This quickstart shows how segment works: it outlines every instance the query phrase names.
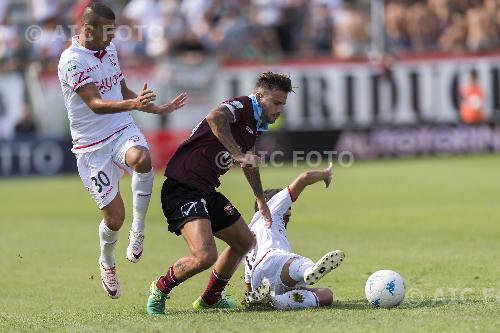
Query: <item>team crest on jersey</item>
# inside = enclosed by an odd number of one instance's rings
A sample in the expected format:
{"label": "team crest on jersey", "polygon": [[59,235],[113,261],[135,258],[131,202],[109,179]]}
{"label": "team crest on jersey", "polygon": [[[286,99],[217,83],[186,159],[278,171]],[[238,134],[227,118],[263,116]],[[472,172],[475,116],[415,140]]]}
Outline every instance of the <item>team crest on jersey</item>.
{"label": "team crest on jersey", "polygon": [[127,140],[133,143],[136,143],[140,141],[140,140],[139,136],[135,135],[131,137]]}
{"label": "team crest on jersey", "polygon": [[225,205],[224,210],[228,215],[234,215],[234,214],[236,210],[234,206],[229,202]]}
{"label": "team crest on jersey", "polygon": [[114,67],[117,67],[118,65],[118,61],[115,54],[111,53],[109,55],[109,59],[111,63]]}

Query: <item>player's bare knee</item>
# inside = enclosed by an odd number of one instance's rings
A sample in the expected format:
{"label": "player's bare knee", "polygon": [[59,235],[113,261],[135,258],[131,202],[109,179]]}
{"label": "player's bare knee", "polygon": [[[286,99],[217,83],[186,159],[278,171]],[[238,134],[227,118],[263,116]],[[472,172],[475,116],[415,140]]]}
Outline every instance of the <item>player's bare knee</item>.
{"label": "player's bare knee", "polygon": [[331,289],[325,288],[320,288],[315,291],[316,296],[318,297],[319,305],[320,306],[328,306],[332,304],[333,302],[333,293]]}
{"label": "player's bare knee", "polygon": [[124,216],[108,215],[104,218],[106,226],[110,229],[114,231],[118,231],[121,227],[123,224],[124,220]]}
{"label": "player's bare knee", "polygon": [[135,148],[137,149],[132,149],[127,152],[126,159],[127,165],[131,167],[135,171],[141,173],[145,173],[151,171],[151,159],[148,150],[141,148]]}
{"label": "player's bare knee", "polygon": [[118,231],[120,229],[124,222],[125,218],[125,211],[119,210],[115,210],[117,211],[108,211],[104,212],[104,220],[107,227],[114,231]]}
{"label": "player's bare knee", "polygon": [[138,161],[135,170],[136,172],[145,173],[150,171],[152,167],[151,164],[151,160],[150,155],[147,151],[143,150],[142,150]]}

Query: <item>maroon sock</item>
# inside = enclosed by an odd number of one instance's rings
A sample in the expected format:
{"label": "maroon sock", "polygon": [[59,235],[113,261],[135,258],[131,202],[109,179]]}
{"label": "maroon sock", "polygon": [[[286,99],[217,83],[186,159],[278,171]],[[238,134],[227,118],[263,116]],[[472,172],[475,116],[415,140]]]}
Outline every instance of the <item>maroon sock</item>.
{"label": "maroon sock", "polygon": [[180,281],[176,278],[173,270],[173,266],[171,266],[165,276],[161,276],[158,280],[156,284],[157,288],[162,292],[166,294],[170,293],[171,290],[182,282],[183,281]]}
{"label": "maroon sock", "polygon": [[211,275],[207,286],[204,292],[201,296],[206,305],[211,305],[217,303],[221,299],[221,295],[225,287],[229,283],[230,278],[226,278],[218,274],[214,270]]}

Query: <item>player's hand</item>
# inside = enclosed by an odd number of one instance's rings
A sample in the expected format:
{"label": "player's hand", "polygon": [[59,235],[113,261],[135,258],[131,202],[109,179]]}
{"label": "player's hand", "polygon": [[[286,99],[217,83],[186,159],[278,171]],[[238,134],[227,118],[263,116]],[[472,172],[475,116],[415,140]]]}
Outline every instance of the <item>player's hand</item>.
{"label": "player's hand", "polygon": [[258,207],[259,207],[259,213],[260,211],[262,218],[266,221],[266,225],[269,229],[272,225],[272,219],[270,211],[268,206],[267,203],[264,198],[257,197],[256,199]]}
{"label": "player's hand", "polygon": [[139,94],[134,100],[135,104],[135,109],[140,110],[153,106],[152,102],[156,100],[156,96],[153,92],[147,88],[147,83],[144,83],[144,85]]}
{"label": "player's hand", "polygon": [[258,155],[250,154],[252,153],[247,153],[245,154],[241,154],[237,156],[234,157],[234,160],[238,163],[243,167],[259,167],[262,163],[262,159]]}
{"label": "player's hand", "polygon": [[157,107],[156,113],[162,115],[171,113],[178,109],[183,107],[186,103],[188,95],[185,91],[174,98],[173,100],[166,104]]}
{"label": "player's hand", "polygon": [[326,187],[327,188],[328,188],[332,180],[332,177],[333,165],[331,161],[329,165],[324,171],[325,175],[324,174],[324,179],[323,179],[325,183]]}

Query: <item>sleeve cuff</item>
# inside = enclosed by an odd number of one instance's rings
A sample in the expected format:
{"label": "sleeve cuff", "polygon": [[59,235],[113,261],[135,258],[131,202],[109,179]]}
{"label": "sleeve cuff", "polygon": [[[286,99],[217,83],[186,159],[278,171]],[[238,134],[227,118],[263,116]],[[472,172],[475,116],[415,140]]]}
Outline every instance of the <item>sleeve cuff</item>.
{"label": "sleeve cuff", "polygon": [[75,91],[80,87],[89,83],[92,83],[93,82],[92,79],[88,78],[90,79],[84,81],[75,83],[73,86],[73,90]]}

